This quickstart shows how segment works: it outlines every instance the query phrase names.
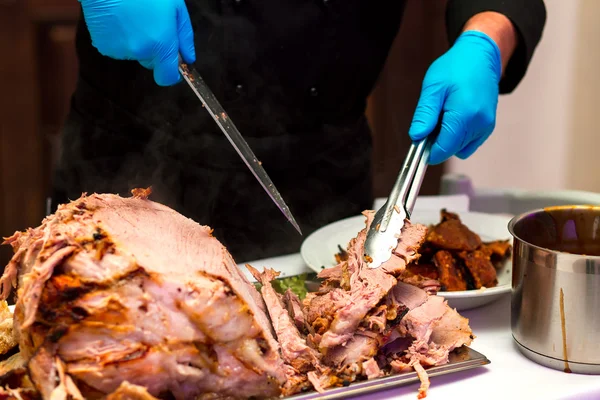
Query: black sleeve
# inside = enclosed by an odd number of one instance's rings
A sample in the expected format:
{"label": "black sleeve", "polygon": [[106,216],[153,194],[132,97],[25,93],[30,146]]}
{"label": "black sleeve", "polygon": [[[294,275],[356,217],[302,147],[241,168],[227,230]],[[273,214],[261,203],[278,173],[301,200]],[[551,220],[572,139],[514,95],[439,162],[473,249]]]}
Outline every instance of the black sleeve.
{"label": "black sleeve", "polygon": [[533,55],[535,49],[541,38],[546,20],[546,10],[543,0],[448,0],[446,14],[447,33],[451,45],[458,38],[466,22],[474,15],[486,11],[493,11],[501,13],[511,20],[519,35],[519,44],[508,63],[500,84],[500,94],[511,93],[523,78]]}

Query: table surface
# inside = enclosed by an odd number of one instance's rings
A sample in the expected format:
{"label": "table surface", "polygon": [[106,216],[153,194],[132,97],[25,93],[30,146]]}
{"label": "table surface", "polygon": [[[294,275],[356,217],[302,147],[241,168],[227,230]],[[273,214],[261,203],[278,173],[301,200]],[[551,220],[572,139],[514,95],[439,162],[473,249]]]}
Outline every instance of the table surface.
{"label": "table surface", "polygon": [[[510,328],[510,293],[497,301],[479,308],[461,312],[469,321],[476,338],[471,345],[473,349],[483,354],[492,362],[488,365],[470,370],[431,378],[431,385],[427,395],[427,400],[472,399],[554,399],[583,400],[600,399],[600,377],[592,375],[569,374],[539,365],[531,361],[520,353],[513,341]],[[285,256],[249,262],[249,264],[260,270],[265,266],[282,272],[282,276],[312,271],[305,265],[299,253]],[[417,399],[418,383],[395,389],[355,398],[357,400],[392,400]],[[243,270],[250,276],[245,267],[240,265]]]}

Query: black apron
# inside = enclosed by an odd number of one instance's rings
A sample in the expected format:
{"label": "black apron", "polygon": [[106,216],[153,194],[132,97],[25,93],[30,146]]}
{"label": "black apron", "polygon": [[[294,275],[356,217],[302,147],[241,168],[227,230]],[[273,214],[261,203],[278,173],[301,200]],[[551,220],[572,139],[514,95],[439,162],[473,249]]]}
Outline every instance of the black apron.
{"label": "black apron", "polygon": [[[382,68],[401,21],[405,1],[383,2],[368,0],[187,0],[194,30],[198,70],[249,143],[289,206],[306,236],[325,224],[356,214],[372,206],[371,137],[365,114],[366,100]],[[152,73],[133,61],[120,61],[101,56],[92,45],[85,24],[80,21],[77,36],[77,49],[80,65],[79,78],[63,133],[60,158],[54,175],[53,200],[54,205],[79,197],[81,193],[108,192],[128,196],[133,187],[154,187],[151,199],[164,203],[198,222],[212,227],[216,237],[226,245],[238,262],[297,252],[303,239],[285,219],[185,83],[165,88],[154,84]]]}

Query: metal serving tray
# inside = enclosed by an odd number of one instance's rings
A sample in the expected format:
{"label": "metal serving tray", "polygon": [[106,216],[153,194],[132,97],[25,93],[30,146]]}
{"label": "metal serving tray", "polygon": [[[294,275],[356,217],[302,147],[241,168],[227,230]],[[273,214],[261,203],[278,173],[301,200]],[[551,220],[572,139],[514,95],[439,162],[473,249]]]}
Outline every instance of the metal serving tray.
{"label": "metal serving tray", "polygon": [[[416,372],[412,371],[366,381],[355,382],[346,387],[334,388],[325,390],[324,393],[310,392],[284,398],[287,400],[308,400],[316,399],[323,400],[346,399],[350,397],[370,394],[380,391],[408,385],[420,381]],[[453,373],[483,366],[491,363],[486,356],[468,347],[464,346],[450,353],[448,364],[433,367],[426,369],[428,375],[431,377]]]}

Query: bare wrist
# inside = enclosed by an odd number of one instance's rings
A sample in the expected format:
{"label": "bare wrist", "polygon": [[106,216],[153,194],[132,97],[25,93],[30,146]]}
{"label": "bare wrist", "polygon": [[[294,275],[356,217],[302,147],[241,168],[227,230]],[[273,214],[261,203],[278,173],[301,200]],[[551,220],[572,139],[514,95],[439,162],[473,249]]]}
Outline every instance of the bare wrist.
{"label": "bare wrist", "polygon": [[468,20],[463,29],[463,32],[471,30],[483,32],[491,38],[497,45],[500,51],[503,73],[508,63],[518,44],[518,36],[517,31],[511,21],[505,15],[495,12],[487,11],[475,15]]}

